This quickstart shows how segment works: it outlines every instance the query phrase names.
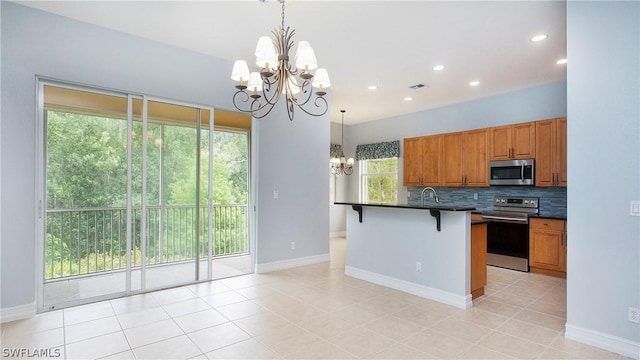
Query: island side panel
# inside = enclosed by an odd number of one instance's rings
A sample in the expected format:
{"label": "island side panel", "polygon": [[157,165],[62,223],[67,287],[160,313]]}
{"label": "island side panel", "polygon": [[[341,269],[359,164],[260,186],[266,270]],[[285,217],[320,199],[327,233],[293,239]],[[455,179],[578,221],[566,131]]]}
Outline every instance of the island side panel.
{"label": "island side panel", "polygon": [[[359,222],[358,213],[349,208],[347,212],[346,274],[369,281],[462,308],[471,307],[470,282],[470,211],[441,211],[441,231],[437,231],[435,218],[431,216],[428,210],[384,208],[363,206],[363,223]],[[416,271],[416,262],[421,262],[421,271]]]}

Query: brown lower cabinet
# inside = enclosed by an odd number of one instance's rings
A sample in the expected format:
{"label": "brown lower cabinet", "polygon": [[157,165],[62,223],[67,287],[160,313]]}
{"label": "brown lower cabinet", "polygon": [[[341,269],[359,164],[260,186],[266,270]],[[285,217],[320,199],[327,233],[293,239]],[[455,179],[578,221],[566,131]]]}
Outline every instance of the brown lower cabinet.
{"label": "brown lower cabinet", "polygon": [[531,272],[566,278],[566,251],[567,247],[566,236],[566,220],[546,219],[530,219],[530,236],[529,266]]}
{"label": "brown lower cabinet", "polygon": [[484,295],[484,288],[487,283],[487,223],[479,223],[477,224],[472,224],[471,229],[471,291],[472,299],[475,299],[480,296]]}

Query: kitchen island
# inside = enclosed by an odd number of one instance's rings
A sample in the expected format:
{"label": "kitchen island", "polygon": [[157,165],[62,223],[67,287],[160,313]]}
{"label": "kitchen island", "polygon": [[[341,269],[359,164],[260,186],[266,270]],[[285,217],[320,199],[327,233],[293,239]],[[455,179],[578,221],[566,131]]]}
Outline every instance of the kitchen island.
{"label": "kitchen island", "polygon": [[437,204],[427,206],[375,204],[371,203],[335,202],[336,205],[350,206],[354,211],[346,211],[346,259],[345,274],[360,279],[406,292],[461,308],[472,307],[471,280],[471,212],[476,209],[471,207],[445,206]]}

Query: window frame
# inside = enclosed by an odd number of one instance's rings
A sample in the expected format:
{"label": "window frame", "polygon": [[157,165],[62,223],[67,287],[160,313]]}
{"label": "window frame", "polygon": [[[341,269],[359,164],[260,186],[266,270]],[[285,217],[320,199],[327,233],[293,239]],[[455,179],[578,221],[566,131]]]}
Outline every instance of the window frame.
{"label": "window frame", "polygon": [[[372,159],[368,159],[358,160],[359,172],[359,201],[363,203],[369,202],[368,186],[367,181],[368,178],[374,176],[394,176],[396,181],[395,194],[396,202],[384,202],[389,204],[393,204],[397,203],[398,193],[397,183],[399,176],[399,157],[389,157],[391,158]],[[368,172],[368,161],[386,160],[385,159],[396,159],[396,172],[388,172],[372,173]]]}

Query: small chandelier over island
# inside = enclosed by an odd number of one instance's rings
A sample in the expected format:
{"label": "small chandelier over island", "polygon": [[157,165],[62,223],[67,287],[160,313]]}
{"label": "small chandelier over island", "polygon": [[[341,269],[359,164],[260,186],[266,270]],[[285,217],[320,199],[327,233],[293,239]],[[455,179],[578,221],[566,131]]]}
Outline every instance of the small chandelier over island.
{"label": "small chandelier over island", "polygon": [[[242,60],[235,61],[231,76],[232,80],[238,81],[238,85],[234,86],[239,90],[233,96],[234,107],[243,112],[249,112],[254,117],[259,119],[268,115],[279,100],[281,95],[285,95],[288,117],[292,122],[295,107],[312,116],[320,116],[326,114],[328,107],[325,89],[331,85],[326,69],[318,67],[314,51],[308,40],[299,42],[293,63],[290,63],[289,53],[294,44],[293,37],[295,30],[285,26],[285,7],[284,0],[279,0],[282,6],[282,22],[280,27],[272,30],[273,39],[267,36],[260,37],[255,51],[256,65],[261,68],[260,72],[250,72],[246,61]],[[315,74],[310,73],[315,69]]]}
{"label": "small chandelier over island", "polygon": [[342,121],[341,134],[342,138],[340,148],[340,156],[335,156],[330,159],[330,170],[331,174],[340,175],[340,174],[351,175],[353,172],[354,158],[348,158],[347,160],[342,149],[344,141],[344,116],[345,110],[339,110],[342,114]]}

